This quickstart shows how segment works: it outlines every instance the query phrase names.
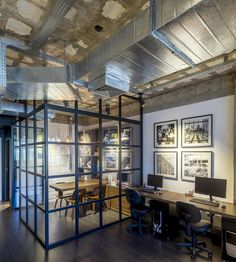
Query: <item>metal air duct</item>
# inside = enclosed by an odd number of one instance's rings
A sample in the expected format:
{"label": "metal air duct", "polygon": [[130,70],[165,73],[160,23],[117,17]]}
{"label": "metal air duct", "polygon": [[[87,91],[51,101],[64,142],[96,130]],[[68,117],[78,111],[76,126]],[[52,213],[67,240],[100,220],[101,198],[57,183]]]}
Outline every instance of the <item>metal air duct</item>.
{"label": "metal air duct", "polygon": [[236,29],[233,10],[236,8],[236,1],[220,0],[186,0],[182,1],[170,0],[151,0],[151,8],[144,11],[119,31],[113,35],[84,59],[73,65],[73,81],[86,81],[89,85],[104,75],[111,75],[120,80],[124,80],[129,83],[130,91],[137,92],[137,87],[181,70],[201,63],[225,53],[231,53],[236,47]]}

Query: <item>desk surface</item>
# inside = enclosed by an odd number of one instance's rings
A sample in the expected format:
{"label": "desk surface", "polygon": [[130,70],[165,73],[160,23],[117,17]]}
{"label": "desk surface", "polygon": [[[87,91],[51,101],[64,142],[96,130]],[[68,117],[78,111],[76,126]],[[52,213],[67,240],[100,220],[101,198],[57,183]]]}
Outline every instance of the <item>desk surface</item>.
{"label": "desk surface", "polygon": [[[190,199],[192,199],[192,197],[186,196],[184,194],[167,191],[161,191],[162,194],[156,193],[156,194],[144,192],[140,192],[144,197],[152,199],[156,199],[164,202],[174,204],[178,201],[189,202],[192,204],[196,205],[198,207],[203,211],[205,211],[213,214],[217,214],[222,216],[231,218],[236,219],[236,205],[232,204],[233,203],[222,202],[220,203],[225,205],[226,207],[225,209],[221,208],[221,205],[217,207],[206,205],[190,202]],[[139,188],[134,188],[139,191],[141,189]]]}
{"label": "desk surface", "polygon": [[[57,191],[61,191],[59,192],[74,190],[75,188],[75,182],[60,182],[62,183],[58,183],[50,184],[49,186]],[[80,180],[79,183],[79,189],[84,189],[90,187],[91,187],[99,185],[99,179],[91,179],[89,180]]]}

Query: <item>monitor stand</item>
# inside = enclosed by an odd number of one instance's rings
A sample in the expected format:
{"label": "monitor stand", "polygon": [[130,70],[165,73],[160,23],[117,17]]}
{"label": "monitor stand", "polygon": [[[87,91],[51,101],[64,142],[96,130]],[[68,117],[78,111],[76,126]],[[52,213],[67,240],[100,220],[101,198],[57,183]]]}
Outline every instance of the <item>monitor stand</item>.
{"label": "monitor stand", "polygon": [[205,199],[203,198],[193,197],[190,201],[190,202],[194,202],[195,203],[207,205],[212,206],[218,207],[219,206],[219,202],[214,201],[213,197],[210,195],[209,194],[210,200]]}
{"label": "monitor stand", "polygon": [[158,189],[155,185],[154,188],[154,192],[158,191]]}

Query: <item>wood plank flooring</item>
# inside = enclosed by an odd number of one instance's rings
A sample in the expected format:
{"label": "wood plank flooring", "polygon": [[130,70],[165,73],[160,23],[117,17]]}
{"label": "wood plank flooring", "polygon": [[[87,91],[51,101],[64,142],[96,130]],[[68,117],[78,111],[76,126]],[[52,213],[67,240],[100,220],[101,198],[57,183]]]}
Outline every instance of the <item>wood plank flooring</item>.
{"label": "wood plank flooring", "polygon": [[[182,240],[181,236],[176,241],[162,241],[154,237],[149,232],[143,235],[139,235],[135,233],[130,233],[126,231],[128,221],[118,224],[109,227],[95,232],[80,239],[69,243],[46,252],[34,237],[18,219],[18,211],[13,211],[9,208],[0,211],[0,262],[49,262],[71,262],[75,261],[84,262],[142,262],[155,262],[159,261],[166,262],[180,262],[191,261],[188,251],[184,249],[177,251],[176,247],[176,243]],[[212,261],[221,261],[220,256],[220,247],[216,246],[208,239],[206,239],[209,248],[211,248],[214,254]],[[208,261],[207,259],[197,257],[196,262]]]}

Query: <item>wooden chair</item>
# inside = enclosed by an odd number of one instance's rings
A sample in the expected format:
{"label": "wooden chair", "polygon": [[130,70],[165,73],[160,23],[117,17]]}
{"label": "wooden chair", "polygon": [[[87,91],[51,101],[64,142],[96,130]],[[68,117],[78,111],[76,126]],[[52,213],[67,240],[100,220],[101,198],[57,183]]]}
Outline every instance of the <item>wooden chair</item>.
{"label": "wooden chair", "polygon": [[[86,200],[88,201],[99,200],[99,192],[100,188],[101,187],[97,186],[93,189],[93,192],[89,194],[86,195]],[[106,195],[107,185],[103,184],[105,185],[102,185],[102,200]],[[96,203],[94,203],[92,204],[93,208],[93,210],[96,214]]]}
{"label": "wooden chair", "polygon": [[[56,208],[59,200],[60,200],[60,209],[62,206],[62,201],[65,200],[67,200],[65,199],[72,196],[72,195],[71,193],[63,194],[62,192],[58,192],[57,198],[54,205],[54,209]],[[59,183],[55,183],[58,184],[63,184],[66,182],[57,182]]]}
{"label": "wooden chair", "polygon": [[[68,207],[69,204],[74,205],[76,204],[75,193],[75,191],[74,191],[71,197],[69,197],[65,199],[66,201],[66,206]],[[79,189],[79,193],[78,200],[79,198],[79,203],[83,203],[86,195],[86,191],[85,189],[81,189],[80,191]],[[72,212],[71,215],[73,221],[74,219],[74,212],[75,208],[72,208]],[[85,215],[86,215],[86,211],[85,206],[83,206],[83,210]],[[66,217],[67,215],[67,213],[68,209],[66,209],[65,214]]]}

